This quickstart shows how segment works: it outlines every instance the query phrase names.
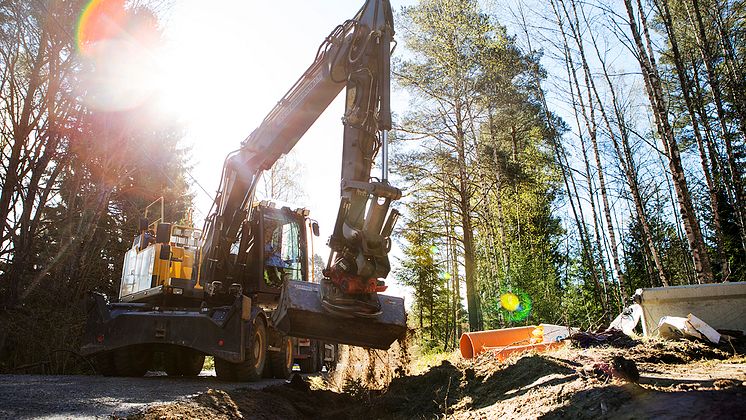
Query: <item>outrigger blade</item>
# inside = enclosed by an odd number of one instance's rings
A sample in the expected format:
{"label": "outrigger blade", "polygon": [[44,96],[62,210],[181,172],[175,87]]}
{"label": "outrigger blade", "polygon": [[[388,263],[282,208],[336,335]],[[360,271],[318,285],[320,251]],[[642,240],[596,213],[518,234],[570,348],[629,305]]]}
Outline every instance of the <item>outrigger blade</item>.
{"label": "outrigger blade", "polygon": [[377,294],[380,304],[380,313],[375,316],[351,316],[329,311],[322,306],[319,284],[299,281],[287,281],[281,292],[279,305],[272,317],[275,327],[289,336],[316,339],[332,343],[346,344],[375,349],[388,349],[395,340],[404,337],[407,329],[406,318],[403,298]]}

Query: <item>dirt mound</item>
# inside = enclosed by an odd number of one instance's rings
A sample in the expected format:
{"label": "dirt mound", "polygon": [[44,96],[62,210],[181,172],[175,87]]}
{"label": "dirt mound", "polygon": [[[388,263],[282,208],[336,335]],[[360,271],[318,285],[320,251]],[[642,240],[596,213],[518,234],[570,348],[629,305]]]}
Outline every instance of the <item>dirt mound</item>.
{"label": "dirt mound", "polygon": [[604,347],[594,348],[592,354],[599,355],[603,357],[622,356],[637,363],[682,364],[700,360],[724,360],[734,356],[738,353],[728,350],[727,344],[716,347],[709,344],[698,341],[683,339],[675,341],[671,341],[652,339],[646,339],[638,342],[634,346],[627,348]]}
{"label": "dirt mound", "polygon": [[269,387],[262,390],[239,390],[229,393],[239,408],[244,418],[259,419],[271,419],[316,418],[320,417],[335,418],[346,412],[346,407],[355,402],[350,396],[327,390],[311,390],[306,381],[300,378],[285,385]]}
{"label": "dirt mound", "polygon": [[128,419],[135,420],[178,419],[233,419],[241,417],[240,411],[237,405],[225,391],[215,390],[210,389],[206,392],[198,395],[190,400],[161,405],[153,406],[140,413],[128,417]]}
{"label": "dirt mound", "polygon": [[284,419],[327,418],[348,418],[345,414],[356,401],[348,395],[326,390],[311,390],[307,381],[297,375],[285,385],[273,386],[259,390],[240,389],[228,392],[211,390],[184,401],[150,407],[143,411],[127,418],[134,420],[182,419]]}
{"label": "dirt mound", "polygon": [[707,359],[722,360],[729,358],[731,354],[698,341],[682,340],[678,341],[652,341],[645,344],[634,347],[627,352],[627,357],[637,362],[658,363],[677,364],[688,363],[692,361]]}
{"label": "dirt mound", "polygon": [[347,387],[354,389],[360,387],[372,390],[379,390],[385,388],[395,377],[404,376],[410,373],[411,355],[410,343],[414,333],[411,329],[404,339],[394,342],[389,350],[376,350],[344,345],[339,345],[339,358],[336,368],[326,379],[328,388],[338,391],[345,391]]}
{"label": "dirt mound", "polygon": [[[470,361],[444,362],[419,375],[398,376],[394,366],[385,367],[384,355],[353,349],[345,356],[347,365],[339,372],[342,390],[314,389],[320,383],[328,385],[334,382],[314,379],[312,386],[298,376],[285,385],[258,390],[239,390],[228,393],[212,391],[185,402],[152,408],[136,417],[143,419],[168,418],[363,418],[396,419],[452,417],[457,418],[627,418],[676,417],[736,418],[746,410],[746,361],[743,357],[724,360],[729,354],[700,343],[645,341],[631,349],[600,348],[586,349],[565,349],[544,354],[525,355],[500,363],[487,354]],[[621,366],[637,375],[616,375]],[[376,367],[361,364],[372,360]]]}
{"label": "dirt mound", "polygon": [[424,374],[397,378],[392,381],[386,392],[378,392],[370,398],[369,415],[374,418],[431,418],[439,416],[459,401],[459,390],[463,372],[445,360],[440,366],[434,367]]}

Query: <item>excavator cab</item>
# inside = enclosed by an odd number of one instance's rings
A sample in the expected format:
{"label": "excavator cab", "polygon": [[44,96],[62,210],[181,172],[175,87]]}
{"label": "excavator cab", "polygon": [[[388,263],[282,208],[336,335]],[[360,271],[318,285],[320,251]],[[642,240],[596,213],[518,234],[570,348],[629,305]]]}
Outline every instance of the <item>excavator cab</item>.
{"label": "excavator cab", "polygon": [[318,235],[318,225],[310,217],[307,209],[279,205],[271,201],[262,201],[253,205],[248,219],[243,223],[239,237],[231,247],[229,259],[231,264],[222,283],[240,285],[243,293],[255,303],[266,308],[273,308],[269,316],[272,326],[286,336],[315,339],[330,343],[346,344],[379,349],[386,349],[406,332],[406,318],[403,298],[376,294],[381,309],[373,316],[361,317],[330,311],[323,306],[322,286],[329,280],[325,276],[316,274],[313,261],[315,246],[314,240]]}

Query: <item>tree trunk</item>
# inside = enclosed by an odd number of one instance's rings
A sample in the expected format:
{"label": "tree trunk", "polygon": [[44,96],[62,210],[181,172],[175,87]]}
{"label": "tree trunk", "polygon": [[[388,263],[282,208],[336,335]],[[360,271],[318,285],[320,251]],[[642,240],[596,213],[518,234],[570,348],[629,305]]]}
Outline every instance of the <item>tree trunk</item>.
{"label": "tree trunk", "polygon": [[[694,20],[697,29],[694,33],[698,49],[702,58],[705,68],[720,126],[720,132],[725,145],[725,150],[733,193],[736,203],[735,208],[739,231],[741,235],[741,245],[746,251],[746,218],[744,214],[744,201],[741,169],[736,161],[733,149],[733,143],[728,128],[721,92],[720,81],[715,70],[714,59],[703,21],[698,0],[692,0],[692,8]],[[739,121],[741,125],[741,134],[746,136],[746,128],[744,128],[746,117],[740,107],[742,91],[733,96],[733,105],[739,115]],[[673,26],[666,1],[663,5],[668,17],[668,25]],[[727,68],[733,68],[728,65],[728,49],[724,47],[723,52]],[[680,55],[679,51],[674,39],[671,46],[675,55]],[[733,83],[738,83],[739,79],[733,70],[731,76]],[[669,36],[673,36],[673,29],[671,29]],[[722,240],[722,231],[719,238]],[[687,11],[692,14],[688,7]],[[685,0],[684,5],[688,6]]]}
{"label": "tree trunk", "polygon": [[475,264],[474,237],[471,210],[471,196],[468,176],[466,170],[467,166],[466,155],[466,143],[463,125],[463,111],[461,102],[457,99],[455,107],[456,125],[456,144],[457,162],[459,174],[459,207],[463,232],[464,258],[465,277],[470,331],[482,331],[477,285],[475,275]]}
{"label": "tree trunk", "polygon": [[643,40],[638,28],[631,0],[624,0],[625,5],[629,19],[628,23],[637,49],[638,61],[642,70],[646,91],[650,100],[657,129],[665,147],[668,156],[669,166],[674,183],[680,212],[698,281],[702,283],[713,283],[713,276],[703,237],[695,213],[685,175],[677,142],[668,118],[668,111],[665,104],[662,85],[655,60],[644,12],[640,0],[637,0],[637,6],[646,41],[647,47],[643,44]]}
{"label": "tree trunk", "polygon": [[[708,159],[704,148],[704,144],[693,100],[691,97],[692,83],[688,76],[687,69],[684,59],[678,47],[678,42],[669,8],[666,0],[655,0],[668,35],[673,59],[686,108],[690,120],[700,156],[701,163],[710,198],[714,221],[713,225],[716,241],[717,251],[723,266],[723,270],[727,271],[728,262],[723,253],[723,236],[720,222],[717,196],[711,175]],[[703,43],[707,43],[698,10],[696,11],[699,29],[696,37],[705,62],[709,62],[709,53],[702,49]]]}
{"label": "tree trunk", "polygon": [[[633,199],[636,214],[643,228],[644,241],[653,260],[662,285],[666,286],[669,284],[668,277],[663,267],[659,253],[655,245],[641,194],[638,185],[637,177],[629,146],[628,133],[625,121],[625,116],[616,97],[615,88],[609,76],[606,66],[595,39],[591,32],[592,43],[602,67],[603,73],[609,87],[620,139],[622,145],[621,147],[614,134],[610,120],[602,103],[601,97],[597,89],[589,67],[577,26],[571,23],[570,27],[579,49],[581,61],[586,80],[599,106],[599,110],[606,127],[620,163]],[[572,22],[563,0],[559,0],[562,5],[565,16]],[[570,5],[576,6],[573,0]]]}
{"label": "tree trunk", "polygon": [[[591,124],[589,131],[597,170],[605,220],[607,228],[615,274],[617,278],[618,291],[621,305],[630,291],[625,291],[623,287],[624,281],[624,275],[621,266],[618,250],[617,242],[611,215],[611,207],[609,203],[604,170],[599,150],[596,124],[594,103],[590,88],[586,91],[589,103],[589,117]],[[577,8],[575,1],[571,0],[574,17],[574,27],[573,34],[581,54],[583,60],[584,78],[586,86],[595,88],[585,58],[585,53],[583,41],[578,35],[579,23]],[[573,67],[573,78],[577,87],[579,97],[580,91],[578,80]],[[598,106],[603,110],[604,105],[599,101]],[[594,48],[597,48],[594,38]],[[614,135],[611,131],[609,135]]]}

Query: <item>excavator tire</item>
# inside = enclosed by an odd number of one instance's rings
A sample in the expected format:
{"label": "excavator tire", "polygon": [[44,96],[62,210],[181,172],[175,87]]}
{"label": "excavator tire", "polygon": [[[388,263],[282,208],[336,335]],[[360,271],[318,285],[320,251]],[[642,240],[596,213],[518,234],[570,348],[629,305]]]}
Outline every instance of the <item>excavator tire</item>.
{"label": "excavator tire", "polygon": [[234,370],[235,366],[239,364],[229,362],[223,359],[215,357],[214,361],[216,374],[217,378],[222,381],[230,382],[237,381],[236,376]]}
{"label": "excavator tire", "polygon": [[135,377],[143,377],[150,367],[152,360],[153,353],[145,346],[132,346],[115,350],[113,354],[113,361],[116,371],[116,376]]}
{"label": "excavator tire", "polygon": [[257,381],[261,379],[267,360],[267,333],[265,323],[261,320],[255,317],[252,327],[252,335],[249,339],[250,346],[246,350],[246,358],[244,362],[234,363],[216,357],[215,362],[216,376],[223,381],[237,381],[241,382],[252,381]]}
{"label": "excavator tire", "polygon": [[271,361],[272,360],[268,359],[263,370],[262,377],[264,379],[269,379],[273,378],[273,374],[271,365]]}
{"label": "excavator tire", "polygon": [[292,373],[292,369],[294,361],[293,356],[293,346],[291,338],[287,336],[283,336],[280,341],[279,345],[280,351],[270,352],[269,356],[273,375],[276,379],[288,379]]}
{"label": "excavator tire", "polygon": [[175,348],[165,354],[164,367],[166,373],[170,376],[197,377],[201,371],[205,360],[205,355],[191,349],[185,348]]}
{"label": "excavator tire", "polygon": [[95,368],[98,373],[106,377],[117,376],[117,372],[116,367],[114,363],[112,351],[97,355],[93,359],[93,363]]}

